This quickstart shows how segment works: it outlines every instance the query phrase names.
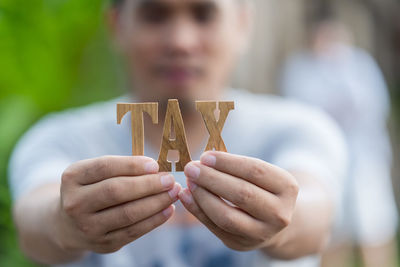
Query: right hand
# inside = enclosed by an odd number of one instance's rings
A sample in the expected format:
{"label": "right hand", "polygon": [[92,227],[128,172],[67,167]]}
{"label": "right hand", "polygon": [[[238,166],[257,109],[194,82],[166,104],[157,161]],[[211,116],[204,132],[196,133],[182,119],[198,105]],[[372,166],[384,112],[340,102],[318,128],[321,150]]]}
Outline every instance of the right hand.
{"label": "right hand", "polygon": [[172,215],[174,211],[173,203],[177,201],[181,186],[175,182],[174,177],[167,173],[158,173],[158,163],[149,158],[141,156],[126,157],[118,156],[105,156],[99,158],[84,160],[73,164],[66,169],[62,176],[60,204],[56,214],[56,241],[63,250],[80,252],[89,251],[100,253],[108,253],[116,251],[166,222]]}

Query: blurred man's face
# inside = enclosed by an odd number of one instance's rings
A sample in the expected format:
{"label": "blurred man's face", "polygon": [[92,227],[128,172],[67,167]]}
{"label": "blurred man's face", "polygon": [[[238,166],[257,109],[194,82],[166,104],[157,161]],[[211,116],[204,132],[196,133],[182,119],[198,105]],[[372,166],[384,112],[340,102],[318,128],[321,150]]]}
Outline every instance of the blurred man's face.
{"label": "blurred man's face", "polygon": [[114,13],[114,28],[116,41],[128,63],[130,78],[141,99],[163,101],[169,98],[178,98],[184,101],[191,101],[201,99],[213,99],[218,97],[228,81],[231,70],[247,36],[248,16],[243,4],[239,4],[237,0],[126,0],[119,10]]}

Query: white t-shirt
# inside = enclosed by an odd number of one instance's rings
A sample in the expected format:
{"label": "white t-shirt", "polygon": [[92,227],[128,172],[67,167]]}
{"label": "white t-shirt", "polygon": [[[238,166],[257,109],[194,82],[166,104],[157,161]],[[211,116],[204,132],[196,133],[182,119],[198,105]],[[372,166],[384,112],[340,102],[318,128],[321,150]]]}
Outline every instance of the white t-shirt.
{"label": "white t-shirt", "polygon": [[[231,111],[227,119],[222,135],[230,153],[255,157],[277,165],[288,170],[293,169],[314,173],[327,185],[336,201],[340,199],[342,179],[345,172],[347,156],[343,138],[334,123],[325,115],[313,109],[291,101],[272,96],[253,94],[237,90],[230,90],[224,99],[235,101],[235,110]],[[125,117],[121,125],[116,124],[116,102],[128,102],[132,100],[122,98],[106,102],[47,116],[34,126],[19,142],[13,154],[10,164],[10,184],[14,200],[31,190],[49,182],[59,181],[63,170],[72,163],[80,160],[107,155],[131,155],[131,141],[130,116]],[[170,221],[114,253],[104,255],[92,253],[79,262],[73,263],[65,266],[105,266],[176,267],[191,266],[195,267],[254,266],[318,266],[319,260],[318,256],[307,257],[296,261],[282,262],[269,259],[259,251],[238,252],[228,248],[204,226],[195,220],[184,220],[186,212],[178,201],[176,213]],[[156,159],[159,151],[153,151],[145,143],[145,154]],[[176,180],[186,187],[184,173],[174,173]],[[198,159],[202,151],[191,151],[192,159]]]}

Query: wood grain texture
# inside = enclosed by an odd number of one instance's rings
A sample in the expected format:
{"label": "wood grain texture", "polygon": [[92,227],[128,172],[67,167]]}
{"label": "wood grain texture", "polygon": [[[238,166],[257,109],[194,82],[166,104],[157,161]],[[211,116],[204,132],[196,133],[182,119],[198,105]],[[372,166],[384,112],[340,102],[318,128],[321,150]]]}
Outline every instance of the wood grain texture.
{"label": "wood grain texture", "polygon": [[210,135],[205,151],[216,149],[214,150],[218,151],[222,151],[227,152],[226,146],[221,135],[224,126],[228,115],[230,111],[234,109],[234,102],[228,101],[219,102],[218,106],[219,110],[219,119],[216,118],[214,112],[216,110],[216,106],[217,102],[213,101],[196,101],[196,109],[201,113],[207,129]]}
{"label": "wood grain texture", "polygon": [[117,103],[117,123],[121,124],[122,119],[126,113],[131,112],[131,118],[132,140],[132,155],[137,156],[144,156],[144,129],[143,112],[147,113],[151,118],[153,123],[156,124],[158,123],[158,103],[154,102],[150,102],[148,103]]}
{"label": "wood grain texture", "polygon": [[[186,137],[183,120],[179,106],[178,100],[174,99],[170,99],[168,102],[164,125],[163,130],[162,142],[158,159],[159,168],[160,172],[165,171],[170,172],[172,169],[171,161],[170,163],[167,159],[169,150],[177,150],[179,153],[179,161],[175,163],[176,171],[183,171],[186,164],[190,162],[191,160]],[[172,126],[175,134],[175,138],[171,138]]]}

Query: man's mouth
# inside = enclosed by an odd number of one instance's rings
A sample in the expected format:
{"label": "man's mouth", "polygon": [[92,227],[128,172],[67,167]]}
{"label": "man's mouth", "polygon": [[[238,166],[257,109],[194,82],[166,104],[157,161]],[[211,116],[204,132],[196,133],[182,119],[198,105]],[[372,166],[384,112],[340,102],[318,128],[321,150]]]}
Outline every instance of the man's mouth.
{"label": "man's mouth", "polygon": [[169,82],[176,85],[180,85],[185,84],[189,82],[198,76],[200,73],[199,69],[194,67],[180,66],[174,66],[172,67],[161,67],[157,69],[157,75],[168,82]]}

